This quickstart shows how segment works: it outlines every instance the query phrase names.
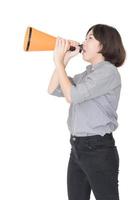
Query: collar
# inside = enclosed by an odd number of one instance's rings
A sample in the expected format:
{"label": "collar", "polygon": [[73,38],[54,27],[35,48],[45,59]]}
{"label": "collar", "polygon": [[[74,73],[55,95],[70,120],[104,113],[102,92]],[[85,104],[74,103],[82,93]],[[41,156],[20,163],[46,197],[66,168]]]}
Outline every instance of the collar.
{"label": "collar", "polygon": [[86,65],[86,69],[88,72],[93,71],[98,67],[100,67],[104,65],[105,64],[109,64],[111,62],[107,61],[103,60],[105,61],[102,61],[98,63],[94,64],[91,64],[87,66]]}

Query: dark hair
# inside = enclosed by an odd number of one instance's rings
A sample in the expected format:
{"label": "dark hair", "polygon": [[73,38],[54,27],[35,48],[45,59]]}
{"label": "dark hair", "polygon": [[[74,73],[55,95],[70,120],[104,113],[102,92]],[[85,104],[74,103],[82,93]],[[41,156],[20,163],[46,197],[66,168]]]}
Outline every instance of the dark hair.
{"label": "dark hair", "polygon": [[98,53],[102,53],[106,61],[109,61],[117,67],[120,67],[124,62],[126,57],[126,53],[123,45],[121,37],[118,31],[113,27],[103,24],[97,24],[93,26],[88,30],[88,31],[86,35],[92,30],[93,30],[93,34],[97,41],[98,40],[103,47],[102,50]]}

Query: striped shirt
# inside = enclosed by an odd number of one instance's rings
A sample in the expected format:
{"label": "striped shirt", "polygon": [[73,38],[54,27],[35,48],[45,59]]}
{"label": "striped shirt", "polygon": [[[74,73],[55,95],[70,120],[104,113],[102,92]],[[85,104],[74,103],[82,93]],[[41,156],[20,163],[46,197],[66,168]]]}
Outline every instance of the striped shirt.
{"label": "striped shirt", "polygon": [[[113,64],[108,61],[102,61],[96,64],[86,66],[86,70],[81,73],[77,74],[72,77],[68,76],[68,77],[72,84],[71,91],[71,103],[69,109],[68,117],[67,122],[68,128],[71,134],[75,136],[81,136],[104,135],[111,132],[115,131],[118,126],[118,116],[116,112],[117,110],[120,95],[121,87],[121,78],[117,68]],[[61,89],[60,84],[58,84],[57,88],[50,94],[59,97],[65,97]]]}

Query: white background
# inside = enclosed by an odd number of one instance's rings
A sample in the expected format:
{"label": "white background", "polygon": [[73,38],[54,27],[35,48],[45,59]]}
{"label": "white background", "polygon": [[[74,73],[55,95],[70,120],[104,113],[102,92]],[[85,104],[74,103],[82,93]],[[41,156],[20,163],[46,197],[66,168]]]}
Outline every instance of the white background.
{"label": "white background", "polygon": [[[0,196],[0,200],[51,200],[55,199],[62,200],[68,200],[66,182],[67,168],[70,151],[69,134],[66,121],[67,120],[69,105],[64,98],[60,98],[49,95],[47,92],[48,85],[52,74],[55,67],[53,61],[53,52],[27,52],[23,51],[23,44],[24,36],[27,26],[31,26],[37,29],[53,35],[75,40],[82,42],[89,27],[98,23],[104,23],[110,25],[115,26],[120,33],[127,53],[127,58],[125,63],[119,70],[122,80],[122,88],[118,111],[117,109],[119,127],[113,134],[118,148],[120,159],[119,186],[120,200],[133,199],[132,189],[133,171],[133,161],[132,157],[133,147],[133,127],[132,129],[133,119],[132,115],[133,109],[132,85],[133,83],[133,63],[132,59],[133,55],[132,44],[133,44],[132,11],[131,1],[118,1],[114,0],[108,1],[94,1],[81,0],[83,1],[71,0],[64,1],[59,0],[13,1],[9,1],[5,0],[0,6]],[[72,76],[75,74],[83,71],[88,63],[83,61],[80,54],[71,60],[66,70],[68,75]],[[92,193],[91,199],[95,199]]]}

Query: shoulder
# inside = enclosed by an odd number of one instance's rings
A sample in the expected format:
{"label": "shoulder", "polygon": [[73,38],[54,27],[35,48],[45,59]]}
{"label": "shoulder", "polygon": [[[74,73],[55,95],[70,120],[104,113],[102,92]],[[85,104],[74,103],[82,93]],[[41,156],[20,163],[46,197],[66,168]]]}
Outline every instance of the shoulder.
{"label": "shoulder", "polygon": [[121,82],[121,77],[119,72],[116,66],[110,62],[106,62],[106,64],[105,62],[101,68],[100,70],[99,68],[100,71],[106,74],[109,74],[115,78],[120,82]]}
{"label": "shoulder", "polygon": [[109,73],[113,73],[117,75],[120,75],[118,70],[116,66],[110,62],[106,61],[108,62],[103,63],[101,66],[96,69],[96,70],[100,72],[101,71],[107,73],[105,72]]}

